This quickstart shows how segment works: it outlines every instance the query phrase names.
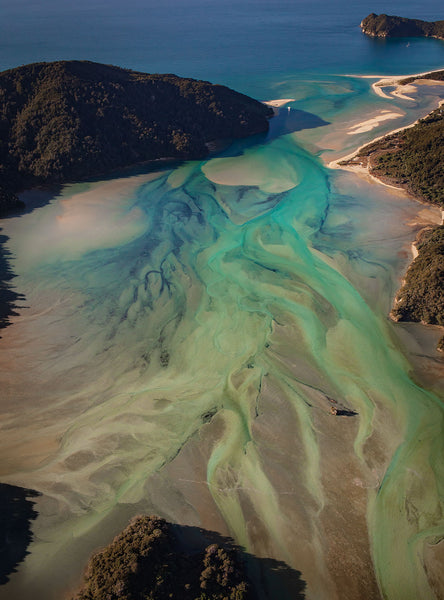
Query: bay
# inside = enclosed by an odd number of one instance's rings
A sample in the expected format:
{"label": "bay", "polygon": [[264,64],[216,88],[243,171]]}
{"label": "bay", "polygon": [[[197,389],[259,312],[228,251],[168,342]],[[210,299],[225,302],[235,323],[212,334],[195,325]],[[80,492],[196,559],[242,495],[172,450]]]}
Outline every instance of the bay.
{"label": "bay", "polygon": [[[270,137],[243,141],[210,159],[110,180],[69,184],[42,207],[2,222],[15,289],[26,297],[0,341],[2,482],[38,491],[29,554],[0,589],[1,598],[61,598],[77,586],[89,553],[112,538],[136,513],[154,512],[177,523],[227,534],[254,556],[282,561],[302,582],[307,598],[432,598],[439,586],[443,536],[442,395],[436,382],[442,362],[430,347],[424,365],[432,373],[428,390],[421,386],[410,359],[423,351],[413,329],[398,330],[386,317],[410,255],[410,244],[421,221],[430,223],[437,215],[398,192],[345,172],[327,170],[325,164],[394,127],[406,125],[435,107],[442,89],[423,86],[411,100],[378,97],[361,75],[411,73],[444,66],[444,42],[437,40],[371,40],[359,33],[359,21],[370,12],[383,12],[383,3],[199,2],[81,2],[74,4],[20,2],[2,7],[0,58],[3,69],[34,61],[73,58],[95,60],[151,72],[169,72],[224,83],[260,99],[291,98],[273,123]],[[415,4],[392,2],[391,12],[426,19],[440,19],[438,2],[428,1],[418,10]],[[288,573],[278,596],[296,598]],[[263,598],[275,598],[275,588],[263,586]],[[337,418],[330,414],[332,402],[344,412]]]}

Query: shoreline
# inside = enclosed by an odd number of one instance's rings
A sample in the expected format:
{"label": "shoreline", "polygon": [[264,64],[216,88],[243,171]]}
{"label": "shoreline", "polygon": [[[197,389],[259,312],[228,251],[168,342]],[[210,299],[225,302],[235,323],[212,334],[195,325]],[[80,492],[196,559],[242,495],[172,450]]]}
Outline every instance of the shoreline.
{"label": "shoreline", "polygon": [[[356,158],[360,151],[366,147],[397,133],[413,128],[420,120],[425,118],[438,108],[444,105],[444,98],[438,102],[437,107],[422,117],[419,118],[412,123],[403,127],[393,129],[385,134],[376,137],[363,144],[352,152],[344,156],[327,163],[326,167],[333,170],[342,170],[352,172],[370,179],[379,184],[389,188],[403,192],[418,202],[427,206],[433,207],[436,206],[408,192],[405,187],[393,185],[386,182],[371,173],[368,164],[364,166],[358,163],[354,164],[341,164],[347,161],[351,161]],[[441,209],[441,224],[444,224],[444,209]]]}
{"label": "shoreline", "polygon": [[[411,124],[394,129],[382,135],[373,138],[360,146],[352,152],[346,155],[331,161],[326,164],[327,168],[335,170],[344,170],[363,175],[375,182],[390,188],[402,191],[408,194],[407,190],[402,187],[389,184],[369,172],[368,166],[362,166],[361,164],[351,165],[339,164],[346,161],[350,161],[355,158],[362,149],[372,144],[397,133],[411,128],[418,124],[421,119],[425,118],[435,110],[444,105],[444,89],[443,96],[438,102],[436,108],[417,119]],[[397,82],[407,79],[416,78],[420,78],[430,74],[442,72],[444,69],[444,68],[410,75],[395,75],[391,76],[369,75],[348,75],[354,77],[365,79],[379,79],[371,85],[377,95],[390,99],[393,99],[381,91],[377,92],[375,88],[388,87],[394,85],[401,88]],[[387,120],[383,113],[380,118],[374,117],[363,121],[353,126],[352,129],[358,129],[376,121]],[[435,84],[444,86],[444,81],[426,80],[426,85]],[[410,194],[415,200],[423,204],[431,205],[418,197]],[[396,94],[396,90],[392,94],[399,98],[403,98],[403,95]],[[442,211],[442,220],[444,223],[444,208]],[[394,115],[390,118],[397,118]],[[386,82],[382,86],[381,82]],[[390,112],[386,114],[396,114]]]}
{"label": "shoreline", "polygon": [[[438,85],[444,85],[443,81],[428,79],[423,79],[423,77],[434,73],[438,73],[442,71],[441,69],[428,72],[416,74],[409,76],[393,76],[383,77],[379,79],[371,85],[372,90],[379,96],[388,99],[397,98],[414,101],[416,100],[402,92],[415,93],[417,89],[415,85],[425,85],[429,84]],[[382,90],[387,87],[395,87],[395,89],[388,94]],[[400,82],[408,79],[409,80],[414,80],[402,85]]]}
{"label": "shoreline", "polygon": [[289,103],[295,101],[295,99],[293,98],[290,98],[286,99],[277,99],[265,101],[262,101],[262,105],[263,104],[272,108],[273,112],[273,116],[277,116],[279,114],[280,108]]}
{"label": "shoreline", "polygon": [[[444,71],[444,67],[442,68],[410,75],[395,75],[391,76],[371,75],[344,75],[344,77],[353,77],[363,79],[378,79],[370,85],[373,90],[378,96],[391,100],[402,99],[415,101],[416,99],[405,95],[398,90],[401,88],[409,93],[414,93],[418,92],[417,87],[413,86],[410,82],[404,85],[399,85],[399,81],[415,79],[414,83],[418,85],[431,85],[444,86],[444,80],[420,79],[426,76]],[[370,131],[379,126],[381,122],[400,117],[405,113],[393,112],[400,107],[394,107],[390,109],[380,110],[379,114],[359,122],[348,128],[347,135],[353,135]],[[376,137],[363,144],[352,152],[342,157],[336,159],[325,164],[329,169],[341,168],[348,170],[346,166],[338,166],[339,162],[350,160],[363,148],[388,136],[410,128],[415,126],[419,120],[428,116],[429,112],[416,120],[411,124],[396,128],[382,135]],[[390,96],[383,91],[382,88],[396,86],[396,89],[392,91]],[[438,102],[437,109],[444,104],[444,89],[443,96]],[[388,186],[397,189],[403,189],[395,186]]]}
{"label": "shoreline", "polygon": [[[421,119],[425,118],[438,108],[444,105],[444,98],[440,98],[436,108],[419,118],[409,125],[395,129],[383,135],[378,136],[362,145],[351,153],[338,159],[331,161],[326,165],[329,169],[349,171],[383,186],[388,187],[403,193],[417,202],[432,209],[440,210],[441,221],[417,222],[411,223],[412,229],[419,224],[420,228],[410,246],[411,257],[399,287],[393,298],[392,305],[388,318],[395,323],[399,322],[393,316],[393,310],[396,305],[398,296],[405,283],[405,277],[412,264],[418,256],[417,242],[420,235],[424,230],[444,225],[444,208],[433,204],[409,192],[406,187],[390,184],[370,172],[371,167],[369,159],[364,167],[363,163],[349,164],[340,164],[347,161],[351,161],[356,158],[362,149],[388,137],[416,126]],[[409,91],[417,91],[417,88],[408,84],[401,86],[396,82],[414,77],[418,77],[442,71],[441,69],[409,76],[395,76],[388,78],[382,78],[372,84],[372,88],[379,96],[391,99],[391,97],[384,93],[380,88],[396,85],[395,89],[391,93],[393,97],[404,99],[415,100],[399,92],[399,87],[409,87]],[[424,80],[429,84],[444,85],[443,81]],[[365,121],[355,126],[356,129],[370,121]],[[421,324],[427,326],[432,325],[421,321]],[[364,78],[373,78],[373,76],[360,76]],[[403,321],[407,323],[415,323],[415,321]],[[444,327],[440,329],[444,332]],[[442,353],[439,349],[436,351]]]}
{"label": "shoreline", "polygon": [[441,72],[444,70],[444,67],[440,68],[418,73],[402,75],[355,75],[344,75],[350,77],[354,77],[364,79],[378,79],[372,86],[384,81],[391,82],[395,83],[387,83],[383,86],[380,85],[380,87],[385,87],[391,85],[396,85],[398,82],[406,79],[419,78]]}

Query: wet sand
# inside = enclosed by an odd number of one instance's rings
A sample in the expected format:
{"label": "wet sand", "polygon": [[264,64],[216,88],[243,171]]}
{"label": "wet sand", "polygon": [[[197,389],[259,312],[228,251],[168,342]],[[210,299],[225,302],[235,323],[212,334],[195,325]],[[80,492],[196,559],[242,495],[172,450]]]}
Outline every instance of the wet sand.
{"label": "wet sand", "polygon": [[[397,192],[338,171],[328,173],[288,136],[245,151],[242,156],[188,164],[145,181],[120,180],[89,190],[74,188],[43,209],[6,223],[18,282],[28,302],[0,342],[4,419],[1,426],[2,480],[31,487],[41,492],[30,552],[0,596],[12,600],[61,598],[77,585],[90,551],[110,540],[135,513],[156,513],[176,523],[202,527],[230,536],[254,555],[282,561],[303,578],[307,598],[329,600],[381,599],[380,588],[394,600],[427,595],[429,588],[420,561],[428,560],[431,585],[437,585],[439,550],[431,540],[443,530],[435,484],[439,480],[442,411],[436,398],[410,379],[410,368],[386,314],[411,246],[411,224],[424,208]],[[405,473],[424,472],[424,488],[419,491]],[[79,199],[92,221],[79,215],[75,200]],[[428,515],[425,526],[411,518],[411,513]],[[50,238],[59,251],[37,241]],[[27,231],[33,230],[33,246],[28,242]]]}
{"label": "wet sand", "polygon": [[402,116],[402,113],[395,112],[391,112],[387,110],[383,110],[374,117],[371,118],[351,126],[348,131],[347,130],[348,135],[354,135],[369,131],[379,126],[381,122],[398,118]]}

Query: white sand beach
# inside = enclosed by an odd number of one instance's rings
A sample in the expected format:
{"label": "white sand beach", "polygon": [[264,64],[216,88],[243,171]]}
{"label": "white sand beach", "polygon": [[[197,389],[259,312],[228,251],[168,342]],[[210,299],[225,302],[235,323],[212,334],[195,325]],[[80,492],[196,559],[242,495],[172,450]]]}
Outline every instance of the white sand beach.
{"label": "white sand beach", "polygon": [[[378,79],[371,86],[374,92],[381,97],[389,99],[394,97],[413,101],[416,100],[406,94],[413,94],[417,92],[417,85],[444,85],[444,82],[429,80],[415,80],[413,85],[410,83],[403,85],[400,82],[407,79],[422,77],[439,71],[429,71],[423,73],[415,74],[410,76],[404,75],[387,76],[369,75],[357,76],[366,79]],[[383,89],[393,87],[394,89],[388,92]]]}
{"label": "white sand beach", "polygon": [[265,104],[274,108],[279,108],[290,102],[292,102],[296,100],[292,98],[288,98],[290,99],[277,99],[273,100],[263,101],[263,104]]}
{"label": "white sand beach", "polygon": [[276,116],[279,112],[279,109],[290,102],[292,102],[296,100],[292,98],[288,98],[290,99],[276,99],[272,100],[264,101],[262,103],[269,106],[273,108],[274,113]]}
{"label": "white sand beach", "polygon": [[379,126],[381,122],[392,119],[398,118],[404,116],[403,113],[384,110],[377,115],[371,118],[358,123],[350,127],[347,132],[348,135],[354,135],[370,131],[375,128]]}
{"label": "white sand beach", "polygon": [[[341,165],[342,162],[351,160],[354,157],[359,153],[361,149],[388,136],[413,127],[418,123],[419,118],[409,125],[392,130],[363,144],[351,153],[338,159],[332,161],[327,164],[327,167],[333,169],[343,169],[365,174],[372,177],[368,172],[367,168],[360,165]],[[401,189],[384,183],[378,179],[374,178],[377,181],[382,184],[397,189]],[[444,100],[440,100],[437,107],[438,108],[444,105]],[[353,127],[365,126],[366,121]],[[362,132],[371,130],[369,129],[362,129]],[[388,113],[391,114],[398,114],[396,113]],[[393,116],[389,118],[394,118]]]}

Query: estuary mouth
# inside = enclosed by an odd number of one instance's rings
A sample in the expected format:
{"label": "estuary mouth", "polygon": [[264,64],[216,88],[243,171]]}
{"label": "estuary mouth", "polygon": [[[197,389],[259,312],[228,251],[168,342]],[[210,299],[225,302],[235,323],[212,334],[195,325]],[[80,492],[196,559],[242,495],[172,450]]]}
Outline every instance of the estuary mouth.
{"label": "estuary mouth", "polygon": [[[255,600],[411,600],[443,597],[444,482],[443,358],[436,348],[442,326],[392,322],[389,315],[412,260],[412,245],[419,230],[442,223],[441,207],[421,204],[391,181],[373,178],[360,150],[378,142],[402,146],[402,136],[386,138],[421,119],[439,129],[443,86],[424,72],[443,68],[442,39],[373,39],[360,32],[361,3],[292,0],[213,0],[34,2],[10,2],[0,23],[0,77],[0,208],[34,178],[58,185],[20,193],[25,210],[11,213],[0,222],[0,600],[69,600],[79,591],[91,554],[110,545],[138,515],[155,515],[173,528],[177,549],[199,553],[212,544],[235,544],[257,589]],[[442,144],[430,135],[413,174],[426,194],[440,175]],[[440,19],[436,0],[423,0],[418,18],[428,21]],[[419,5],[392,0],[391,11],[414,15]],[[439,238],[432,240],[439,275]],[[404,187],[410,184],[404,170],[397,171]],[[427,78],[402,83],[413,72]],[[130,569],[137,570],[137,556],[128,557]],[[122,578],[111,593],[123,594]],[[392,157],[382,161],[396,170]]]}

